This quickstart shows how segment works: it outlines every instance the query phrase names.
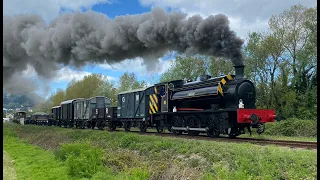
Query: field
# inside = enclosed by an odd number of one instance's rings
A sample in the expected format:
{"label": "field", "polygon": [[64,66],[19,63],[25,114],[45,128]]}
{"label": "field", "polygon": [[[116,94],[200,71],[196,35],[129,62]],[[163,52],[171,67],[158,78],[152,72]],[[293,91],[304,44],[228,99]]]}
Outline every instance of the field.
{"label": "field", "polygon": [[4,149],[13,161],[16,175],[18,179],[139,179],[237,179],[317,179],[317,150],[291,149],[282,147],[257,145],[195,140],[152,136],[145,136],[133,133],[100,131],[96,130],[69,129],[57,127],[23,126],[4,123]]}

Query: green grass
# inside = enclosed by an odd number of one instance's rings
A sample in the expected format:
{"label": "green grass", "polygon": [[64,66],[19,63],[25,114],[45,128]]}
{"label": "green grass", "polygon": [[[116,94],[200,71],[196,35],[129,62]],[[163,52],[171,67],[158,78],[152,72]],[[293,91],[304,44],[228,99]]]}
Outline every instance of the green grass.
{"label": "green grass", "polygon": [[[56,127],[22,126],[10,124],[4,126],[4,136],[16,136],[32,144],[44,148],[40,150],[50,153],[50,157],[54,157],[54,162],[62,163],[61,167],[65,168],[65,174],[72,178],[97,179],[199,179],[316,179],[317,175],[317,153],[315,150],[293,149],[283,147],[271,146],[262,146],[245,143],[238,144],[234,143],[182,139],[169,137],[145,136],[133,133],[100,131],[93,130],[68,129]],[[18,174],[21,167],[16,167]],[[84,165],[90,164],[91,169]],[[12,156],[13,160],[18,156]]]}
{"label": "green grass", "polygon": [[13,129],[4,128],[4,147],[10,154],[14,161],[15,170],[12,162],[8,153],[4,151],[4,179],[9,180],[16,179],[16,170],[18,179],[43,180],[54,180],[77,179],[81,180],[90,179],[105,179],[116,180],[132,179],[136,180],[143,179],[147,179],[149,175],[145,169],[137,168],[129,168],[122,172],[116,173],[110,168],[103,166],[103,156],[105,153],[102,149],[91,145],[87,143],[77,143],[63,144],[58,150],[54,151],[51,149],[46,150],[40,147],[32,145],[23,140],[19,139]]}
{"label": "green grass", "polygon": [[18,179],[16,178],[16,174],[14,166],[12,161],[9,155],[6,151],[3,150],[3,178],[6,180],[14,180]]}
{"label": "green grass", "polygon": [[54,155],[51,153],[44,150],[39,147],[36,147],[29,144],[20,140],[16,137],[4,136],[4,148],[10,155],[14,161],[14,166],[15,164],[18,179],[28,179],[32,180],[39,179],[69,179],[66,172],[66,167],[62,165],[59,161],[55,160]]}
{"label": "green grass", "polygon": [[279,140],[297,141],[316,142],[317,142],[317,137],[298,137],[282,136],[278,136],[266,135],[264,134],[260,135],[253,133],[251,137],[249,134],[244,134],[239,136],[240,138],[244,137],[242,138],[251,138],[262,139]]}

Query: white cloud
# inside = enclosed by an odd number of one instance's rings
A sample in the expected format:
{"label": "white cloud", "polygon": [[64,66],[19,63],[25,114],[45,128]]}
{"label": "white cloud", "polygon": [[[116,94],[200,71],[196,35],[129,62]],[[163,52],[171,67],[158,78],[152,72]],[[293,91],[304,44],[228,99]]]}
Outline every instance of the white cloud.
{"label": "white cloud", "polygon": [[93,5],[100,4],[110,3],[112,1],[108,0],[4,0],[3,3],[3,13],[4,15],[27,14],[37,14],[44,18],[44,20],[48,22],[54,18],[58,15],[61,9],[64,9],[68,11],[73,11],[83,9],[90,9]]}
{"label": "white cloud", "polygon": [[84,71],[77,71],[73,70],[68,67],[65,67],[61,69],[57,72],[57,75],[52,79],[56,82],[68,82],[72,80],[73,79],[79,80],[83,79],[84,76],[92,74],[92,73]]}
{"label": "white cloud", "polygon": [[140,0],[140,4],[147,6],[156,6],[173,8],[189,14],[189,16],[193,15],[198,14],[204,17],[221,13],[227,15],[230,21],[230,26],[237,34],[239,36],[244,39],[247,38],[248,31],[260,31],[267,30],[268,24],[268,19],[273,15],[278,14],[289,8],[293,5],[299,4],[303,5],[307,7],[315,7],[317,4],[316,0],[249,0],[227,0],[229,1],[221,0],[199,0],[195,2],[194,0]]}
{"label": "white cloud", "polygon": [[[85,76],[90,75],[93,73],[91,72],[74,70],[68,67],[64,67],[58,71],[57,72],[56,76],[52,77],[52,80],[55,82],[69,82],[73,79],[80,80],[84,78]],[[36,72],[32,66],[28,65],[26,71],[25,69],[22,73],[22,76],[25,77],[39,81],[43,81],[45,79],[39,79],[39,77]],[[119,79],[116,77],[104,75],[102,76],[106,79],[104,80],[115,81]]]}
{"label": "white cloud", "polygon": [[134,73],[141,76],[146,76],[159,75],[163,73],[170,68],[171,62],[170,60],[164,60],[160,58],[159,61],[159,63],[157,64],[155,69],[148,69],[142,58],[135,58],[133,59],[128,59],[119,63],[110,65],[111,64],[101,64],[98,66],[104,69],[112,70],[116,70],[115,71]]}
{"label": "white cloud", "polygon": [[[65,67],[61,69],[57,72],[57,75],[52,79],[56,82],[69,82],[73,79],[80,80],[84,78],[85,76],[93,74],[90,72],[84,71],[80,71],[74,70],[68,67]],[[117,78],[112,76],[103,75],[105,79],[109,79],[107,80],[112,81],[117,80]]]}
{"label": "white cloud", "polygon": [[111,76],[104,75],[102,76],[106,79],[105,80],[112,81],[116,81],[120,78]]}

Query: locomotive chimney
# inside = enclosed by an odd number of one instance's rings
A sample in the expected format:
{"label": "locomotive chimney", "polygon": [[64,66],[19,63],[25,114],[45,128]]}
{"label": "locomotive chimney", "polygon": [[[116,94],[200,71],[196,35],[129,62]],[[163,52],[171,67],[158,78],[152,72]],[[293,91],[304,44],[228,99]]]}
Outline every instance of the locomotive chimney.
{"label": "locomotive chimney", "polygon": [[235,78],[238,79],[239,78],[243,78],[244,74],[244,67],[246,66],[242,65],[236,65],[235,67],[234,65],[235,71]]}

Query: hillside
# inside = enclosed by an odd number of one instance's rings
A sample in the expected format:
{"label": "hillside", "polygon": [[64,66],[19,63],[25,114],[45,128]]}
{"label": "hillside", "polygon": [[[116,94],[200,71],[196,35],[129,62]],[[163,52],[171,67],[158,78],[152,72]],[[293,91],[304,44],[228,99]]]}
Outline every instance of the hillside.
{"label": "hillside", "polygon": [[19,108],[23,106],[24,107],[33,107],[35,105],[34,102],[31,98],[26,95],[18,95],[6,93],[3,93],[3,108],[10,109]]}

